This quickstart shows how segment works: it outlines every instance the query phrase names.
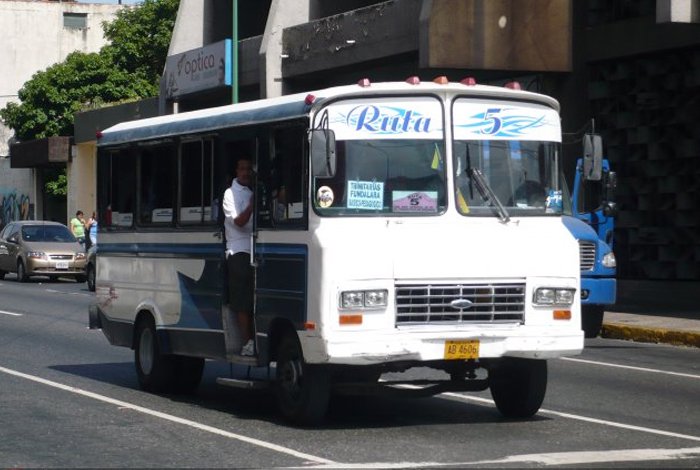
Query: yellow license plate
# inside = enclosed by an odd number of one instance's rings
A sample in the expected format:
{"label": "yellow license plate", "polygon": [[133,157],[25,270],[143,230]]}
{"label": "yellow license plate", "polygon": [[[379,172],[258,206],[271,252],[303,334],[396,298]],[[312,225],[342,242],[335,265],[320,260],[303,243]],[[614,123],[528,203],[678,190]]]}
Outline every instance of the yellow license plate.
{"label": "yellow license plate", "polygon": [[444,353],[444,359],[448,360],[461,359],[477,359],[479,356],[479,340],[449,340],[445,342]]}

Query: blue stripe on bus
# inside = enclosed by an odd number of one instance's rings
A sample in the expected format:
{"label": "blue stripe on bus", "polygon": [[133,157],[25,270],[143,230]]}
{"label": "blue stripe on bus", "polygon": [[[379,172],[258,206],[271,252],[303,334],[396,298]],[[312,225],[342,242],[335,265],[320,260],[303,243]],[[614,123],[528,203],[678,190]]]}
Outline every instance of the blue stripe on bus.
{"label": "blue stripe on bus", "polygon": [[97,246],[97,255],[121,255],[144,256],[175,255],[193,257],[200,255],[219,255],[223,256],[224,251],[224,247],[222,243],[208,243],[204,244],[190,243],[99,243]]}

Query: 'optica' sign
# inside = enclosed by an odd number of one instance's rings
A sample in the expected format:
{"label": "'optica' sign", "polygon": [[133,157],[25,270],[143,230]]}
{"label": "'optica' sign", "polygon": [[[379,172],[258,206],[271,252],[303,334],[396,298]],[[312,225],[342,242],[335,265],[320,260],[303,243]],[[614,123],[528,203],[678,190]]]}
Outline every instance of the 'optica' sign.
{"label": "'optica' sign", "polygon": [[231,49],[231,40],[227,39],[219,42],[168,57],[166,61],[166,98],[172,98],[195,92],[232,84]]}

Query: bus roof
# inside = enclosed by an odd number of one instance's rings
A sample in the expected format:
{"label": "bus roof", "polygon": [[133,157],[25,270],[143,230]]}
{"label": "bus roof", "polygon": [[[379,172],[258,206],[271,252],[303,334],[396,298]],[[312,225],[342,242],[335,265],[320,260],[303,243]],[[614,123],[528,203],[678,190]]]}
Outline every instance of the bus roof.
{"label": "bus roof", "polygon": [[487,99],[497,99],[536,102],[559,111],[559,104],[554,98],[537,93],[487,85],[466,85],[459,83],[438,84],[431,82],[412,84],[405,82],[380,82],[366,86],[354,85],[338,86],[307,93],[302,93],[210,108],[194,111],[123,122],[104,130],[98,140],[98,146],[118,145],[131,142],[152,140],[187,134],[205,133],[233,126],[280,121],[308,116],[312,108],[328,100],[361,96],[385,95],[448,95]]}

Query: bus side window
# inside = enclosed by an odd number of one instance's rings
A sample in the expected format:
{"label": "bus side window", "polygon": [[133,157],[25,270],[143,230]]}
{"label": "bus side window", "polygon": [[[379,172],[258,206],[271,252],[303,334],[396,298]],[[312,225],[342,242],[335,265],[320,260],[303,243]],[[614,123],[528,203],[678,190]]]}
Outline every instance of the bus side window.
{"label": "bus side window", "polygon": [[300,125],[275,129],[273,135],[273,146],[274,158],[271,163],[271,183],[274,187],[270,188],[271,204],[270,209],[274,223],[295,226],[305,226],[307,208],[306,204],[305,171],[306,126]]}
{"label": "bus side window", "polygon": [[107,228],[129,228],[133,226],[133,218],[135,209],[134,190],[136,186],[136,160],[134,152],[128,148],[115,151],[111,151],[100,156],[98,160],[98,178],[108,184],[99,186],[98,200],[101,226]]}
{"label": "bus side window", "polygon": [[176,187],[176,149],[171,145],[159,145],[143,148],[140,160],[140,180],[139,223],[144,225],[161,224],[172,224],[173,220],[174,196],[174,191]]}

